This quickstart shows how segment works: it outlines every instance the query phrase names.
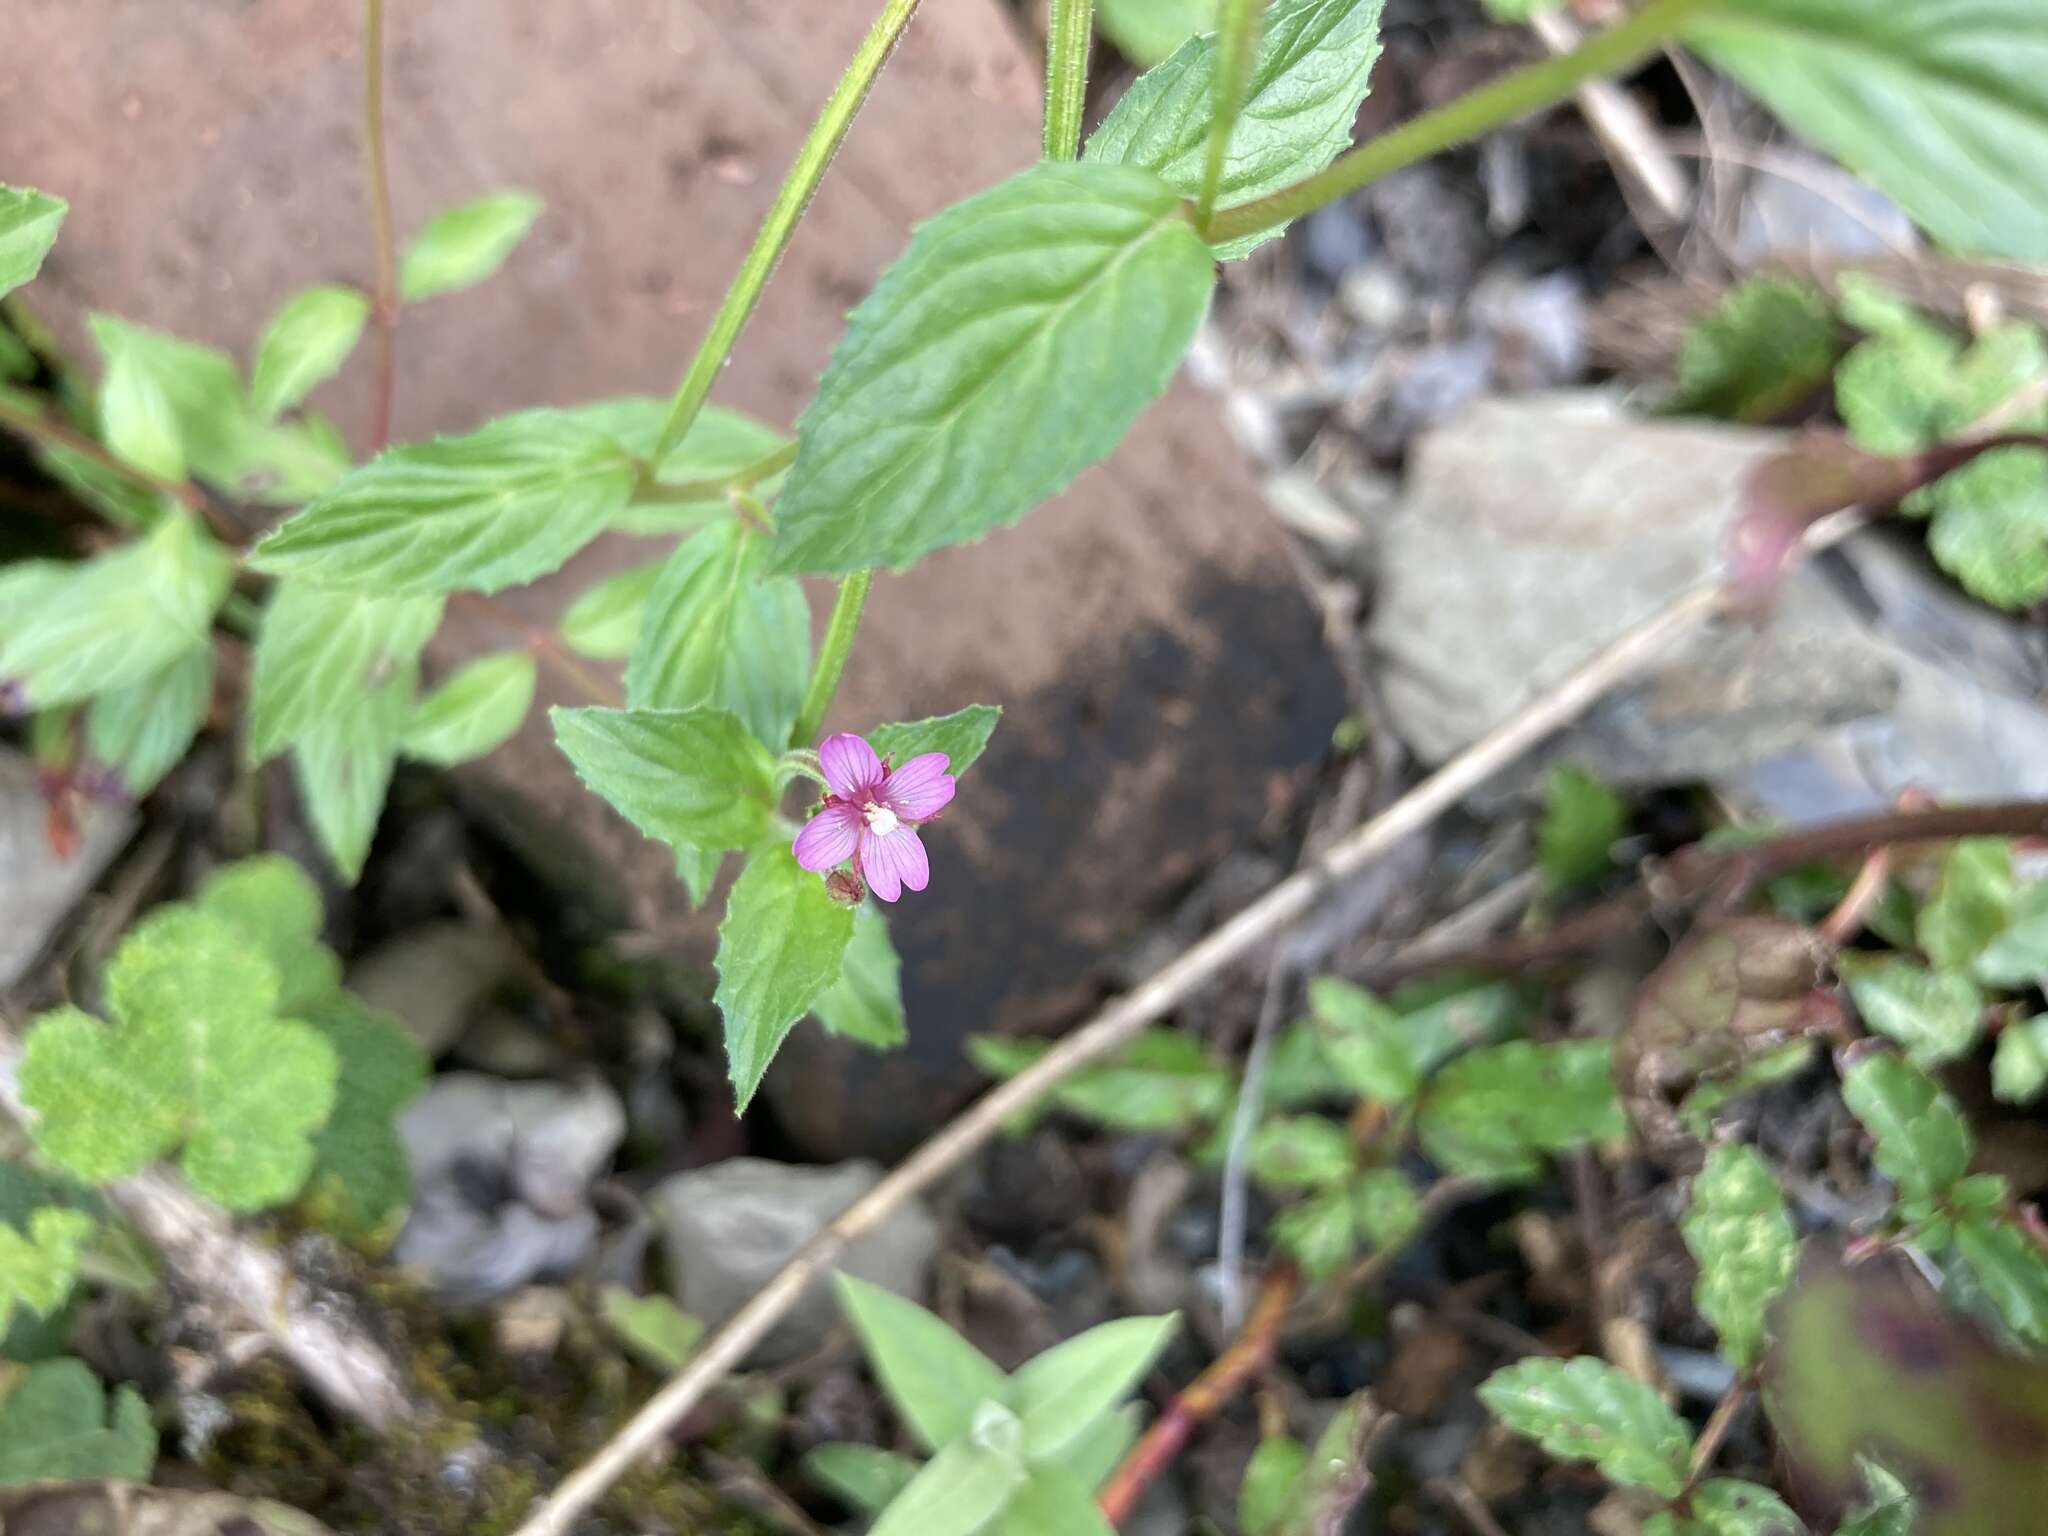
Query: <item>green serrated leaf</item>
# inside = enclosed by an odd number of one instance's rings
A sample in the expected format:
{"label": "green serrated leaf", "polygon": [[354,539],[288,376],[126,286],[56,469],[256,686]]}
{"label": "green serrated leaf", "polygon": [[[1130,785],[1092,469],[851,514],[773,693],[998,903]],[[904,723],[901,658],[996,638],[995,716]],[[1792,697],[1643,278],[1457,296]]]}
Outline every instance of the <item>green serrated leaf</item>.
{"label": "green serrated leaf", "polygon": [[355,288],[326,283],[304,289],[286,302],[272,319],[259,342],[250,389],[252,408],[266,421],[302,401],[313,388],[335,375],[358,343],[370,312],[369,300]]}
{"label": "green serrated leaf", "polygon": [[1282,1189],[1323,1188],[1349,1179],[1356,1172],[1357,1156],[1349,1136],[1343,1126],[1318,1116],[1278,1116],[1267,1119],[1252,1135],[1247,1165],[1253,1176],[1269,1186]]}
{"label": "green serrated leaf", "polygon": [[[695,486],[708,488],[699,495],[631,503],[609,525],[623,532],[656,535],[687,531],[733,516],[724,487],[790,445],[789,435],[740,412],[713,404],[702,407],[682,440],[665,457],[655,477],[658,484],[670,487]],[[651,457],[670,403],[648,397],[623,397],[572,408],[567,413],[606,432],[638,461]],[[762,477],[752,489],[763,498],[777,493],[786,470]]]}
{"label": "green serrated leaf", "polygon": [[1618,1137],[1626,1132],[1627,1121],[1614,1090],[1610,1041],[1582,1041],[1550,1044],[1516,1041],[1471,1052],[1448,1065],[1430,1084],[1422,1100],[1417,1126],[1425,1152],[1446,1169],[1483,1177],[1522,1178],[1540,1172],[1539,1154],[1567,1150]]}
{"label": "green serrated leaf", "polygon": [[164,516],[144,537],[109,553],[73,565],[37,561],[9,568],[0,585],[7,623],[0,630],[0,679],[20,682],[31,707],[42,710],[150,680],[182,656],[207,644],[213,615],[225,595],[232,572],[230,556],[189,515]]}
{"label": "green serrated leaf", "polygon": [[684,709],[705,705],[731,711],[763,742],[779,746],[787,740],[809,679],[811,615],[799,583],[792,577],[763,577],[766,543],[750,527],[730,520],[687,540],[669,558],[646,600],[639,634],[624,676],[630,707]]}
{"label": "green serrated leaf", "polygon": [[682,849],[719,850],[748,847],[762,840],[771,829],[773,801],[772,762],[766,749],[730,714],[717,710],[629,710],[557,708],[550,712],[558,743],[584,782],[645,834]]}
{"label": "green serrated leaf", "polygon": [[600,1315],[615,1335],[652,1370],[665,1375],[676,1371],[695,1349],[705,1330],[702,1321],[684,1312],[665,1295],[639,1296],[621,1286],[606,1286],[599,1296]]}
{"label": "green serrated leaf", "polygon": [[[1886,0],[1742,0],[1700,9],[1686,25],[1685,40],[1775,110],[1795,131],[1892,195],[1941,242],[1958,250],[2034,262],[2048,261],[2048,14],[2030,0],[1925,0],[1905,6]],[[1901,123],[1924,124],[1924,131],[1900,133]]]}
{"label": "green serrated leaf", "polygon": [[640,634],[647,598],[668,562],[655,561],[623,571],[586,589],[564,613],[558,627],[564,642],[580,654],[601,659],[622,659],[630,655]]}
{"label": "green serrated leaf", "polygon": [[869,1536],[969,1536],[990,1529],[1026,1477],[1025,1467],[1017,1460],[964,1439],[946,1446],[926,1464],[870,1528]]}
{"label": "green serrated leaf", "polygon": [[812,1009],[820,1024],[830,1032],[878,1050],[893,1049],[908,1038],[900,980],[900,961],[889,938],[887,921],[875,904],[864,902],[856,909],[852,935],[843,957],[839,979],[820,995]]}
{"label": "green serrated leaf", "polygon": [[1715,1147],[1695,1180],[1681,1230],[1700,1271],[1694,1295],[1701,1315],[1716,1329],[1725,1357],[1741,1371],[1753,1367],[1762,1351],[1768,1308],[1790,1282],[1797,1265],[1797,1234],[1781,1191],[1767,1165],[1751,1147],[1730,1143]]}
{"label": "green serrated leaf", "polygon": [[500,418],[471,434],[394,448],[352,472],[262,539],[249,559],[258,571],[390,595],[443,593],[459,589],[492,592],[553,572],[605,528],[632,492],[631,458],[605,434],[561,412],[535,410]]}
{"label": "green serrated leaf", "polygon": [[152,364],[152,354],[139,345],[117,344],[105,349],[106,365],[99,396],[99,433],[108,450],[125,464],[163,481],[178,482],[186,478],[187,462],[179,421],[162,378]]}
{"label": "green serrated leaf", "polygon": [[684,885],[692,906],[700,907],[705,904],[723,867],[728,850],[718,849],[707,850],[680,846],[675,848],[677,876]]}
{"label": "green serrated leaf", "polygon": [[1341,1185],[1322,1189],[1277,1213],[1268,1226],[1269,1240],[1293,1258],[1311,1281],[1334,1276],[1357,1251],[1355,1218],[1349,1190]]}
{"label": "green serrated leaf", "polygon": [[2025,608],[2048,594],[2048,452],[2029,447],[2008,447],[1987,452],[1943,479],[1934,489],[1936,509],[1928,543],[1936,561],[1976,597],[2004,608]]}
{"label": "green serrated leaf", "polygon": [[295,862],[281,854],[267,854],[243,860],[218,870],[200,887],[194,902],[203,911],[229,923],[274,966],[279,980],[279,1011],[295,1017],[333,997],[340,983],[340,959],[318,939],[326,917],[321,896],[315,884]]}
{"label": "green serrated leaf", "polygon": [[1878,1464],[1865,1458],[1861,1468],[1868,1498],[1838,1529],[1836,1536],[1914,1536],[1917,1514],[1913,1492],[1905,1483]]}
{"label": "green serrated leaf", "polygon": [[1479,1397],[1507,1428],[1537,1441],[1554,1456],[1566,1459],[1594,1461],[1611,1481],[1645,1487],[1666,1498],[1674,1497],[1686,1484],[1691,1438],[1686,1426],[1651,1387],[1598,1358],[1580,1357],[1570,1360],[1528,1359],[1498,1371],[1479,1387]]}
{"label": "green serrated leaf", "polygon": [[482,657],[464,666],[414,706],[399,743],[400,751],[413,759],[450,767],[489,754],[517,733],[533,701],[538,672],[533,654],[519,650]]}
{"label": "green serrated leaf", "polygon": [[68,204],[62,199],[31,189],[0,184],[0,296],[33,280],[56,239],[61,224],[68,211]]}
{"label": "green serrated leaf", "polygon": [[544,208],[541,199],[525,191],[511,190],[490,194],[447,209],[435,216],[404,253],[400,274],[401,298],[410,302],[473,286],[498,272]]}
{"label": "green serrated leaf", "polygon": [[805,1455],[802,1465],[807,1477],[855,1510],[872,1518],[906,1488],[919,1471],[919,1464],[907,1456],[863,1444],[851,1443],[828,1443],[815,1448]]}
{"label": "green serrated leaf", "polygon": [[1987,985],[2004,989],[2019,989],[2035,985],[2040,978],[2048,975],[2048,880],[2023,887],[2014,901],[2008,925],[1973,959],[1972,970],[1977,979]]}
{"label": "green serrated leaf", "polygon": [[1420,1087],[1423,1070],[1409,1031],[1398,1012],[1355,985],[1334,977],[1318,977],[1309,982],[1308,990],[1313,1016],[1311,1024],[1322,1058],[1341,1083],[1362,1098],[1392,1107],[1407,1103]]}
{"label": "green serrated leaf", "polygon": [[367,693],[345,697],[295,742],[291,750],[295,778],[305,812],[336,870],[350,883],[359,877],[366,860],[396,763],[399,741],[413,709],[417,678],[417,665],[409,662],[401,665],[387,681]]}
{"label": "green serrated leaf", "polygon": [[146,1404],[132,1388],[123,1386],[114,1393],[111,1409],[101,1384],[84,1363],[72,1358],[34,1364],[0,1403],[0,1485],[95,1479],[147,1480],[156,1462],[157,1436]]}
{"label": "green serrated leaf", "polygon": [[1841,969],[1859,1015],[1872,1031],[1898,1042],[1917,1066],[1931,1067],[1969,1053],[1982,1031],[1986,999],[1971,977],[1958,971],[1934,971],[1894,956],[1874,960],[1847,954],[1841,959]]}
{"label": "green serrated leaf", "polygon": [[1838,354],[1836,323],[1824,294],[1807,282],[1775,277],[1758,277],[1737,285],[1713,311],[1688,327],[1680,353],[1676,388],[1665,408],[1671,412],[1753,423],[1770,422],[1827,384]]}
{"label": "green serrated leaf", "polygon": [[999,1536],[1115,1536],[1115,1529],[1097,1507],[1090,1488],[1072,1473],[1057,1465],[1033,1465],[1024,1484],[1015,1490],[992,1530]]}
{"label": "green serrated leaf", "polygon": [[[1319,171],[1348,146],[1379,50],[1381,0],[1279,0],[1267,12],[1241,115],[1228,145],[1218,199],[1221,208],[1252,201]],[[1086,144],[1085,161],[1140,166],[1153,172],[1185,198],[1197,195],[1202,180],[1214,86],[1216,38],[1196,37],[1134,83]],[[1236,259],[1280,232],[1276,230],[1217,248],[1220,259]]]}
{"label": "green serrated leaf", "polygon": [[1037,1464],[1058,1460],[1071,1452],[1078,1437],[1091,1431],[1141,1382],[1178,1327],[1178,1315],[1124,1318],[1097,1326],[1038,1355],[1017,1370],[1009,1385],[1009,1400],[1023,1424],[1026,1459]]}
{"label": "green serrated leaf", "polygon": [[1944,856],[1938,881],[1916,919],[1916,941],[1937,970],[1964,970],[2010,923],[2016,888],[2010,841],[2002,838],[1973,838],[1956,841]]}
{"label": "green serrated leaf", "polygon": [[22,1097],[38,1116],[33,1132],[39,1149],[59,1166],[94,1183],[124,1176],[183,1141],[182,1167],[196,1189],[232,1209],[257,1209],[287,1200],[302,1186],[314,1160],[309,1135],[325,1121],[333,1104],[338,1066],[333,1049],[308,1026],[276,1018],[279,982],[274,966],[229,924],[192,906],[163,907],[130,932],[109,968],[105,990],[116,1022],[108,1027],[73,1008],[42,1016],[27,1037],[21,1071]]}
{"label": "green serrated leaf", "polygon": [[1414,1234],[1421,1224],[1422,1212],[1414,1187],[1407,1176],[1395,1169],[1383,1168],[1365,1173],[1351,1185],[1350,1195],[1356,1228],[1360,1237],[1375,1251],[1397,1247]]}
{"label": "green serrated leaf", "polygon": [[241,499],[267,505],[291,505],[327,489],[348,467],[347,451],[330,434],[309,422],[266,422],[254,410],[244,392],[235,364],[226,353],[96,313],[87,322],[111,375],[116,368],[147,378],[168,407],[185,466],[195,475]]}
{"label": "green serrated leaf", "polygon": [[1245,1536],[1276,1536],[1293,1503],[1294,1496],[1307,1465],[1307,1451],[1300,1441],[1282,1434],[1261,1440],[1247,1463],[1238,1494],[1238,1526]]}
{"label": "green serrated leaf", "polygon": [[981,1403],[1003,1403],[1009,1389],[1004,1374],[972,1345],[925,1309],[882,1288],[840,1272],[834,1276],[841,1305],[882,1388],[911,1431],[928,1450],[936,1450],[965,1436]]}
{"label": "green serrated leaf", "polygon": [[833,898],[820,877],[799,867],[790,848],[778,842],[755,850],[732,889],[719,930],[717,1004],[723,1016],[728,1068],[738,1111],[743,1113],[786,1034],[838,979],[855,924],[853,909]]}
{"label": "green serrated leaf", "polygon": [[1661,1512],[1643,1526],[1644,1536],[1806,1536],[1806,1527],[1774,1491],[1756,1484],[1736,1479],[1710,1479],[1690,1494],[1685,1517]]}
{"label": "green serrated leaf", "polygon": [[305,1207],[316,1224],[376,1254],[395,1238],[413,1196],[410,1164],[395,1125],[399,1112],[425,1089],[430,1073],[426,1055],[402,1024],[338,990],[307,1012],[307,1020],[329,1042],[340,1064],[332,1112],[312,1140],[316,1164],[305,1194]]}
{"label": "green serrated leaf", "polygon": [[772,565],[781,572],[831,572],[908,564],[934,549],[971,540],[1013,522],[1112,451],[1144,407],[1165,390],[1205,311],[1214,282],[1213,263],[1171,188],[1147,172],[1109,165],[1046,163],[953,207],[921,226],[907,251],[853,314],[812,405],[799,424],[799,453],[777,506],[779,533]]}
{"label": "green serrated leaf", "polygon": [[1215,29],[1218,0],[1096,0],[1095,22],[1100,32],[1126,57],[1145,69],[1158,64],[1195,36]]}
{"label": "green serrated leaf", "polygon": [[1613,867],[1611,850],[1625,826],[1626,808],[1620,797],[1602,782],[1572,765],[1558,765],[1549,774],[1543,818],[1538,829],[1539,864],[1552,890],[1565,890],[1597,880]]}
{"label": "green serrated leaf", "polygon": [[117,772],[124,792],[136,799],[146,796],[183,757],[206,719],[211,701],[215,658],[212,645],[202,645],[175,659],[149,678],[100,693],[91,700],[86,717],[86,742],[92,758]]}
{"label": "green serrated leaf", "polygon": [[1924,1072],[1893,1053],[1878,1051],[1851,1065],[1843,1077],[1843,1097],[1851,1110],[1875,1138],[1875,1165],[1898,1186],[1902,1197],[1933,1200],[1967,1174],[1972,1150],[1971,1135],[1958,1109]]}
{"label": "green serrated leaf", "polygon": [[2003,1102],[2023,1104],[2034,1100],[2048,1084],[2048,1014],[2012,1020],[1999,1034],[1992,1064],[1993,1095]]}
{"label": "green serrated leaf", "polygon": [[1956,1221],[1953,1235],[1957,1250],[2002,1321],[2018,1337],[2034,1345],[2048,1344],[2048,1254],[2030,1235],[2012,1223],[1980,1210]]}
{"label": "green serrated leaf", "polygon": [[971,705],[950,714],[907,723],[881,725],[869,731],[866,738],[875,752],[898,765],[924,753],[941,752],[949,758],[948,772],[958,778],[980,758],[1003,714],[999,706]]}
{"label": "green serrated leaf", "polygon": [[81,1254],[99,1224],[85,1211],[50,1205],[32,1211],[21,1231],[0,1220],[0,1335],[11,1327],[18,1308],[43,1318],[54,1314],[68,1298],[78,1273]]}
{"label": "green serrated leaf", "polygon": [[377,688],[416,659],[441,622],[444,604],[440,595],[381,596],[294,579],[279,582],[267,603],[254,651],[247,748],[251,763],[265,762],[307,735],[332,713],[335,705]]}

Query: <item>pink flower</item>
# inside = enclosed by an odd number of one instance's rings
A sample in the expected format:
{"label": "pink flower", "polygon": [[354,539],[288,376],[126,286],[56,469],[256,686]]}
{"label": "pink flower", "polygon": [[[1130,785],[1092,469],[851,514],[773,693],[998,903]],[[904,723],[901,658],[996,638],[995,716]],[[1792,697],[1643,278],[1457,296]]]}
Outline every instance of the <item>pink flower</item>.
{"label": "pink flower", "polygon": [[895,902],[904,888],[923,891],[929,880],[928,857],[914,828],[936,816],[954,796],[957,780],[946,772],[950,759],[943,753],[922,753],[892,770],[860,736],[842,732],[823,741],[818,754],[829,789],[822,808],[795,837],[794,854],[803,869],[823,873],[851,858],[858,873],[881,900]]}

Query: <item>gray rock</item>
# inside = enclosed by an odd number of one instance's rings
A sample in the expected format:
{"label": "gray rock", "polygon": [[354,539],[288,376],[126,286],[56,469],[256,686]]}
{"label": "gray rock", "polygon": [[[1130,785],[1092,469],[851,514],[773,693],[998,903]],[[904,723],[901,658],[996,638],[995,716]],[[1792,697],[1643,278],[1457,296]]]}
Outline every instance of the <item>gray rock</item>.
{"label": "gray rock", "polygon": [[39,789],[35,763],[22,753],[0,750],[0,988],[13,987],[27,972],[76,902],[93,884],[134,832],[137,817],[127,805],[86,800],[77,809],[78,839],[68,858],[60,858],[51,845],[47,807]]}
{"label": "gray rock", "polygon": [[515,976],[519,952],[501,928],[456,921],[426,924],[373,950],[349,969],[345,984],[371,1005],[397,1016],[430,1056],[438,1056],[460,1037],[464,1027],[490,995]]}
{"label": "gray rock", "polygon": [[[667,1178],[650,1196],[649,1208],[663,1230],[678,1304],[714,1329],[727,1320],[807,1241],[879,1181],[881,1169],[866,1159],[827,1167],[796,1166],[749,1158],[735,1158]],[[914,1300],[922,1301],[938,1242],[938,1225],[920,1201],[899,1208],[880,1228],[851,1244],[837,1268]],[[756,1365],[772,1365],[800,1357],[822,1344],[839,1315],[828,1284],[817,1283],[757,1347],[750,1358]]]}
{"label": "gray rock", "polygon": [[438,1293],[462,1301],[484,1301],[536,1279],[561,1275],[584,1261],[595,1245],[599,1224],[588,1202],[589,1187],[615,1151],[624,1133],[624,1112],[615,1093],[594,1078],[574,1084],[508,1082],[470,1072],[441,1075],[398,1119],[416,1187],[413,1208],[392,1252],[395,1262],[417,1268]]}
{"label": "gray rock", "polygon": [[[1624,418],[1605,394],[1573,393],[1484,402],[1416,443],[1406,495],[1382,531],[1371,641],[1387,706],[1399,731],[1422,757],[1439,762],[1477,738],[1630,627],[1721,567],[1721,544],[1745,469],[1783,439],[1748,429]],[[1551,748],[1611,781],[1642,784],[1725,777],[1803,745],[1827,727],[1884,713],[1900,694],[1898,667],[1829,582],[1810,566],[1792,578],[1764,628],[1719,626],[1685,644],[1646,682],[1618,691]]]}
{"label": "gray rock", "polygon": [[1506,267],[1496,267],[1483,277],[1468,300],[1469,321],[1501,342],[1495,377],[1505,393],[1551,388],[1574,382],[1583,374],[1587,363],[1586,317],[1583,287],[1577,275],[1562,271],[1533,279]]}

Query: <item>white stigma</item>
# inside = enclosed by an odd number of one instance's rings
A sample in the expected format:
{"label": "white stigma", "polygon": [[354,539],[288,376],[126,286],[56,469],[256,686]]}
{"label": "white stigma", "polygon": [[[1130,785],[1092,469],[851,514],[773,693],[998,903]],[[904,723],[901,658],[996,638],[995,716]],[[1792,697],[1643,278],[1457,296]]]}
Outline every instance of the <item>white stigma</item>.
{"label": "white stigma", "polygon": [[865,810],[864,814],[869,830],[879,837],[885,837],[897,830],[900,824],[898,816],[887,806],[878,803],[869,805]]}

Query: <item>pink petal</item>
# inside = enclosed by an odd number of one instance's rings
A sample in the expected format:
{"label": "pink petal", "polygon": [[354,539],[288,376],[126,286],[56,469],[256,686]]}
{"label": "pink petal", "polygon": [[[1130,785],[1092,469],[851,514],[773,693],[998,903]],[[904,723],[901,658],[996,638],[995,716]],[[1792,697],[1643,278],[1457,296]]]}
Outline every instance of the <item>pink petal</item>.
{"label": "pink petal", "polygon": [[903,820],[913,822],[928,820],[954,798],[958,780],[948,774],[949,757],[942,753],[926,753],[910,759],[889,773],[879,789],[879,798]]}
{"label": "pink petal", "polygon": [[818,749],[822,770],[832,790],[841,797],[855,798],[883,778],[884,772],[880,759],[864,739],[852,733],[840,733],[826,739]]}
{"label": "pink petal", "polygon": [[884,837],[863,830],[860,839],[859,862],[871,888],[880,899],[894,902],[904,887],[914,891],[924,891],[930,877],[926,853],[916,833],[905,825]]}
{"label": "pink petal", "polygon": [[843,804],[827,805],[803,827],[794,841],[793,850],[800,867],[813,872],[826,872],[855,854],[862,828],[861,812],[856,807]]}

